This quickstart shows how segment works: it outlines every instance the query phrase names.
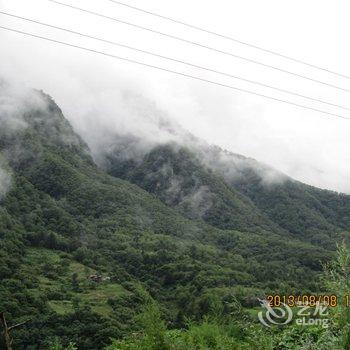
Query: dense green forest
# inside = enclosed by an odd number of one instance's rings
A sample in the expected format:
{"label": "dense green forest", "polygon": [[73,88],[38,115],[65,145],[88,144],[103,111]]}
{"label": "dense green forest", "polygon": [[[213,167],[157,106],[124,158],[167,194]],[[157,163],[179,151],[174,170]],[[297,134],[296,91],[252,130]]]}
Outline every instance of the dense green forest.
{"label": "dense green forest", "polygon": [[[340,350],[349,349],[350,343],[349,327],[350,319],[350,308],[343,299],[339,304],[327,311],[327,328],[319,325],[309,325],[304,327],[292,324],[284,327],[278,326],[267,328],[256,322],[252,314],[243,309],[238,301],[232,301],[229,305],[231,311],[229,315],[225,314],[224,304],[213,304],[207,315],[199,322],[188,320],[184,327],[180,329],[169,329],[166,324],[156,303],[151,302],[143,308],[142,312],[137,316],[136,320],[139,325],[139,331],[121,340],[116,340],[104,350],[136,350],[140,349],[161,350],[191,350],[204,349],[227,350],[237,349],[242,350],[295,350]],[[322,280],[327,291],[341,295],[349,292],[350,251],[344,243],[339,246],[336,258],[325,267]],[[57,338],[50,345],[51,350],[67,349],[71,350],[78,349],[72,342],[65,348]]]}
{"label": "dense green forest", "polygon": [[[289,178],[266,184],[254,163],[239,169],[240,174],[233,176],[227,170],[238,156],[226,152],[220,164],[213,162],[223,151],[217,148],[210,149],[213,158],[204,160],[198,149],[171,143],[156,146],[139,160],[119,158],[117,148],[102,155],[104,161],[97,166],[86,143],[75,132],[51,97],[41,92],[34,92],[39,102],[0,116],[0,311],[5,313],[8,324],[27,323],[12,332],[14,349],[185,349],[294,349],[298,339],[312,343],[324,338],[324,344],[343,344],[343,324],[327,331],[290,328],[284,332],[264,329],[258,325],[255,312],[259,306],[258,299],[270,294],[303,294],[335,292],[345,283],[328,277],[327,284],[321,279],[325,264],[334,259],[337,242],[347,242],[350,231],[350,197],[305,185]],[[338,309],[334,319],[347,317],[346,310]],[[278,339],[283,339],[287,346],[279,347]],[[343,268],[335,265],[339,259],[332,265],[333,271]],[[339,253],[343,258],[347,251],[344,247]],[[322,349],[314,344],[310,349]]]}

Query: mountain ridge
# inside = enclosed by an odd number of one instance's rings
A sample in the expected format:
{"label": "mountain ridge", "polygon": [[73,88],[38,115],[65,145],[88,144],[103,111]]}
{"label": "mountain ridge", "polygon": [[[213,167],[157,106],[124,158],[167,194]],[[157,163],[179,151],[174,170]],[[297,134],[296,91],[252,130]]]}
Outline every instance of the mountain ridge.
{"label": "mountain ridge", "polygon": [[[256,207],[252,199],[228,184],[224,177],[199,162],[196,154],[177,145],[161,145],[137,161],[125,164],[117,157],[112,159],[120,177],[112,176],[94,161],[88,146],[73,129],[53,99],[41,92],[32,92],[39,101],[22,108],[21,99],[13,97],[15,104],[6,107],[6,114],[0,107],[0,151],[12,180],[0,202],[0,308],[8,314],[10,323],[23,321],[29,316],[34,320],[28,327],[17,331],[14,344],[19,350],[44,343],[55,336],[74,341],[79,349],[96,350],[109,343],[111,337],[122,337],[137,330],[137,316],[141,308],[151,300],[158,303],[171,327],[185,327],[187,317],[200,320],[215,306],[236,300],[247,308],[257,305],[257,298],[268,293],[311,293],[319,289],[318,276],[322,269],[322,264],[331,258],[336,242],[347,235],[333,236],[326,232],[330,243],[314,242],[282,229]],[[89,279],[92,273],[110,277],[110,281],[97,285]],[[169,196],[168,186],[173,178],[182,190]],[[334,212],[343,217],[345,229],[347,224],[344,214],[335,207]],[[213,203],[211,208],[201,206],[209,201]],[[165,186],[156,186],[159,179],[164,181]],[[195,203],[200,211],[192,213]],[[329,194],[322,192],[326,203]]]}

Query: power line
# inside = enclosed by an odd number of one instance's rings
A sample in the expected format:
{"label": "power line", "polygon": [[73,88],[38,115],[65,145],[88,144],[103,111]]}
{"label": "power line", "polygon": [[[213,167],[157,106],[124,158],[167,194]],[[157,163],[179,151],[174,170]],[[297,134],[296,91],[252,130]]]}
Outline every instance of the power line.
{"label": "power line", "polygon": [[200,69],[218,74],[250,83],[261,86],[276,90],[281,92],[304,98],[312,101],[321,103],[346,110],[350,110],[350,108],[308,96],[287,90],[283,89],[259,82],[251,80],[224,72],[216,70],[206,67],[194,64],[184,61],[155,53],[119,43],[79,32],[46,23],[32,19],[12,14],[6,12],[0,11],[0,14],[23,20],[29,22],[52,28],[73,34],[92,39],[102,42],[136,51],[160,58],[179,63],[192,67]]}
{"label": "power line", "polygon": [[296,73],[274,66],[242,56],[218,49],[202,44],[176,36],[162,32],[136,24],[112,17],[106,15],[64,3],[54,0],[46,0],[56,4],[77,10],[96,16],[116,22],[120,23],[136,28],[140,29],[163,36],[168,37],[172,39],[180,41],[216,52],[239,59],[268,68],[291,75],[330,87],[347,92],[350,92],[350,90],[345,88],[322,81],[308,77],[304,75]]}
{"label": "power line", "polygon": [[92,49],[57,40],[49,38],[7,27],[1,26],[0,25],[0,29],[2,29],[13,32],[28,36],[63,45],[98,54],[116,59],[146,67],[174,74],[185,77],[204,82],[223,87],[242,92],[265,98],[275,101],[283,103],[310,110],[335,117],[347,120],[350,120],[350,118],[337,114],[298,104],[293,102],[276,98],[270,96],[239,88],[229,85],[220,83],[210,80],[206,79],[180,72],[161,67],[130,59],[110,54],[105,52]]}
{"label": "power line", "polygon": [[166,16],[128,4],[119,1],[113,0],[106,0],[114,3],[141,12],[160,18],[200,31],[222,38],[262,51],[279,57],[317,69],[339,76],[343,78],[350,79],[350,77],[344,74],[333,71],[307,62],[272,50],[264,48],[263,47],[240,40],[227,35],[222,34],[194,25]]}

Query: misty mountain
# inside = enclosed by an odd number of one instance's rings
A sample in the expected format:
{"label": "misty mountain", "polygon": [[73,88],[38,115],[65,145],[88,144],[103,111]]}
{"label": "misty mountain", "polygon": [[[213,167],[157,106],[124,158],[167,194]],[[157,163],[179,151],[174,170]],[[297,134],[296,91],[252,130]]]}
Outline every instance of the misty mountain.
{"label": "misty mountain", "polygon": [[[135,144],[140,148],[143,143],[132,135],[109,137],[110,148],[97,159],[96,152],[92,153],[83,138],[76,133],[52,98],[40,91],[31,91],[24,94],[8,90],[1,95],[0,118],[0,191],[0,309],[7,313],[10,324],[31,318],[29,325],[16,331],[14,346],[20,350],[39,345],[44,348],[52,337],[75,341],[79,349],[99,349],[110,342],[111,337],[122,337],[137,330],[137,317],[141,308],[152,300],[158,304],[171,327],[185,327],[187,318],[199,320],[215,307],[237,301],[246,307],[256,306],[258,297],[268,293],[310,293],[319,289],[318,277],[323,263],[331,259],[336,241],[348,236],[348,196],[315,189],[286,178],[256,162],[240,156],[232,155],[234,159],[253,166],[245,167],[223,162],[216,153],[229,155],[214,147],[211,154],[206,148],[191,147],[174,142],[146,147],[143,154],[129,152]],[[97,283],[90,278],[97,275],[105,278],[105,282]],[[221,311],[229,315],[231,311],[226,305]],[[302,226],[308,230],[300,232]]]}
{"label": "misty mountain", "polygon": [[266,165],[249,158],[223,150],[216,146],[211,146],[193,136],[187,138],[184,144],[173,142],[155,146],[141,158],[134,145],[139,143],[135,137],[131,143],[118,134],[116,144],[110,147],[103,155],[102,167],[113,176],[123,178],[136,184],[149,192],[154,194],[166,204],[175,208],[185,216],[191,219],[200,219],[218,228],[244,230],[248,231],[261,230],[294,236],[299,239],[327,246],[332,244],[332,239],[348,238],[350,228],[350,196],[317,188],[301,183]]}
{"label": "misty mountain", "polygon": [[212,169],[205,166],[198,158],[195,153],[186,148],[176,144],[166,144],[156,147],[147,154],[142,161],[121,160],[117,150],[107,155],[105,165],[109,173],[114,176],[123,178],[134,183],[160,198],[166,204],[175,208],[185,216],[191,219],[200,219],[216,227],[223,229],[252,230],[256,229],[283,233],[277,226],[259,211],[249,199],[228,185],[220,174]]}

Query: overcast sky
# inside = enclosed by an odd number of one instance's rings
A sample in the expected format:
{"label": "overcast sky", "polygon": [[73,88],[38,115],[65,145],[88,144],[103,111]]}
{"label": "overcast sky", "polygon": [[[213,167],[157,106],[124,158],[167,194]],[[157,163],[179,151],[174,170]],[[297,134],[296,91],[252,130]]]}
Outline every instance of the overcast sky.
{"label": "overcast sky", "polygon": [[[73,124],[86,124],[92,114],[97,118],[110,121],[125,111],[118,98],[122,91],[131,91],[148,99],[187,129],[196,135],[231,151],[252,157],[271,165],[297,179],[316,186],[350,193],[350,120],[344,120],[238,92],[82,51],[0,30],[0,75],[43,90],[53,96]],[[350,1],[290,0],[240,0],[198,1],[123,0],[129,4],[140,7],[249,42],[350,76],[350,50],[348,44]],[[345,106],[350,108],[349,93],[292,76],[217,53],[60,6],[45,0],[0,0],[1,10],[82,32],[226,72]],[[105,0],[61,0],[61,1],[195,41],[320,80],[350,89],[350,80],[336,76],[172,23],[133,11]],[[334,108],[228,78],[87,39],[26,23],[0,15],[0,25],[23,30],[137,60],[280,98],[350,117],[350,111]]]}

